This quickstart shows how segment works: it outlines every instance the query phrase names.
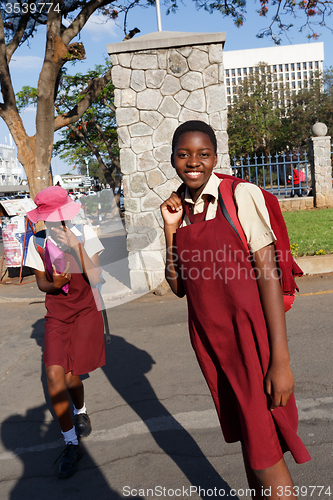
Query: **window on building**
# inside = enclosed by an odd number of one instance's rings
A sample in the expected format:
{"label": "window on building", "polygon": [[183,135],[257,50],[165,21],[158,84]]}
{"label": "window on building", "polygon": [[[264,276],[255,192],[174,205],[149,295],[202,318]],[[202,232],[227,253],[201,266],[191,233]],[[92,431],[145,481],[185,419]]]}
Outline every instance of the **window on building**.
{"label": "window on building", "polygon": [[242,82],[242,78],[238,78],[237,82],[238,80],[238,84],[241,84]]}
{"label": "window on building", "polygon": [[290,82],[292,83],[292,89],[295,89],[296,88],[296,84],[295,81]]}
{"label": "window on building", "polygon": [[280,73],[279,75],[279,79],[282,80],[283,80],[283,73]]}
{"label": "window on building", "polygon": [[301,70],[301,63],[297,63],[297,69],[298,71]]}
{"label": "window on building", "polygon": [[226,84],[229,85],[230,85],[230,78],[226,78]]}
{"label": "window on building", "polygon": [[277,66],[275,65],[273,65],[273,73],[276,73],[277,71]]}
{"label": "window on building", "polygon": [[307,65],[306,62],[303,62],[303,69],[307,69]]}
{"label": "window on building", "polygon": [[281,64],[279,64],[279,72],[283,72],[283,65]]}
{"label": "window on building", "polygon": [[232,72],[232,76],[235,76],[235,69],[232,69],[231,72]]}
{"label": "window on building", "polygon": [[276,83],[274,83],[274,87],[272,88],[277,89],[278,88],[278,84]]}
{"label": "window on building", "polygon": [[259,73],[259,68],[257,67],[255,67],[255,73]]}
{"label": "window on building", "polygon": [[319,68],[319,61],[315,61],[315,69],[318,70]]}
{"label": "window on building", "polygon": [[287,64],[285,64],[285,71],[288,72],[289,70],[289,65]]}
{"label": "window on building", "polygon": [[309,69],[312,70],[313,68],[313,63],[311,62],[309,62]]}
{"label": "window on building", "polygon": [[295,72],[291,73],[291,79],[294,80],[295,80],[295,73],[293,73]]}
{"label": "window on building", "polygon": [[289,66],[291,66],[291,71],[294,71],[295,69],[295,64],[293,63]]}
{"label": "window on building", "polygon": [[289,81],[289,73],[286,73],[285,76],[286,81]]}
{"label": "window on building", "polygon": [[297,72],[297,79],[301,79],[301,72],[299,72],[301,71]]}
{"label": "window on building", "polygon": [[238,68],[237,71],[238,76],[241,76],[241,68]]}
{"label": "window on building", "polygon": [[281,90],[282,88],[283,90],[284,85],[282,81],[279,86]]}
{"label": "window on building", "polygon": [[228,96],[227,99],[228,103],[231,103],[231,96]]}
{"label": "window on building", "polygon": [[231,92],[230,91],[230,87],[227,87],[227,93],[229,96]]}
{"label": "window on building", "polygon": [[229,77],[230,75],[229,69],[227,69],[226,72],[226,77]]}
{"label": "window on building", "polygon": [[253,72],[253,67],[249,67],[249,74],[252,74]]}
{"label": "window on building", "polygon": [[236,78],[232,78],[232,84],[235,85],[236,83]]}
{"label": "window on building", "polygon": [[300,81],[298,81],[298,88],[301,88],[302,86],[302,82]]}
{"label": "window on building", "polygon": [[243,75],[246,76],[247,74],[247,68],[243,68]]}
{"label": "window on building", "polygon": [[307,72],[305,71],[303,71],[303,79],[307,79]]}

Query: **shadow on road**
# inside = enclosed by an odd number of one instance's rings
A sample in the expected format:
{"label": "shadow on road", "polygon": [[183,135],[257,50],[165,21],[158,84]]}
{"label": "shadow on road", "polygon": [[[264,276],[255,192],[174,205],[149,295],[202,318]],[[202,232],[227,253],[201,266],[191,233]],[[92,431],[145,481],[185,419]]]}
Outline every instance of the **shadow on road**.
{"label": "shadow on road", "polygon": [[[79,464],[77,472],[71,477],[67,479],[59,480],[56,474],[58,464],[54,463],[64,447],[59,425],[56,419],[47,422],[47,410],[53,411],[48,395],[44,365],[43,364],[41,379],[46,399],[46,403],[40,406],[28,409],[24,416],[16,414],[12,415],[1,424],[1,439],[6,449],[14,454],[5,458],[7,464],[18,456],[22,462],[22,475],[13,487],[7,499],[14,500],[58,500],[64,498],[68,500],[78,499],[83,500],[120,500],[125,498],[114,490],[110,486],[96,464],[83,445],[85,453]],[[34,323],[31,336],[43,350],[44,318]],[[141,500],[141,497],[127,497],[131,500]],[[12,470],[9,464],[8,470]]]}
{"label": "shadow on road", "polygon": [[[55,418],[52,422],[46,422],[47,410],[53,411],[48,395],[44,366],[42,365],[41,380],[46,400],[46,404],[27,410],[25,416],[14,414],[1,424],[1,439],[7,450],[14,452],[12,459],[18,456],[22,462],[23,473],[11,491],[9,500],[21,500],[25,498],[32,500],[58,500],[59,498],[89,500],[95,498],[113,500],[119,500],[124,498],[111,488],[97,465],[87,451],[79,464],[78,471],[69,479],[59,480],[56,475],[56,465],[52,465],[62,450],[62,438],[60,438],[59,425]],[[120,336],[112,335],[111,343],[106,346],[107,365],[102,368],[110,383],[114,388],[146,425],[156,443],[173,461],[192,485],[205,490],[224,489],[226,498],[239,498],[230,494],[230,487],[220,476],[204,455],[192,436],[184,429],[158,399],[150,383],[145,374],[149,372],[155,362],[148,352],[135,347]],[[44,320],[40,319],[33,326],[32,336],[43,352]],[[167,416],[171,429],[160,431],[149,429],[149,420]]]}
{"label": "shadow on road", "polygon": [[[175,463],[193,486],[200,487],[205,490],[217,488],[225,490],[225,498],[232,497],[237,500],[236,496],[230,495],[230,487],[220,476],[205,456],[193,438],[177,421],[158,399],[150,383],[145,374],[149,372],[155,362],[148,352],[135,347],[120,336],[112,335],[110,344],[106,345],[106,353],[107,365],[102,368],[109,381],[127,403],[147,426],[156,443]],[[167,416],[172,430],[156,431],[149,429],[149,419],[154,419]]]}

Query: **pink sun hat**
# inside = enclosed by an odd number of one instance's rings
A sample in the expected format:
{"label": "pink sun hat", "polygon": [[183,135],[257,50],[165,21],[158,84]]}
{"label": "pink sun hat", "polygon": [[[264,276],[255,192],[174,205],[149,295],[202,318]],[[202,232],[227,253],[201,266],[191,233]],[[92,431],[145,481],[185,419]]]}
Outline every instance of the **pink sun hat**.
{"label": "pink sun hat", "polygon": [[54,222],[70,220],[77,215],[81,207],[81,203],[74,202],[68,194],[66,190],[59,186],[50,186],[37,193],[34,201],[37,206],[38,207],[28,212],[27,213],[27,217],[34,223],[41,221],[47,221]]}

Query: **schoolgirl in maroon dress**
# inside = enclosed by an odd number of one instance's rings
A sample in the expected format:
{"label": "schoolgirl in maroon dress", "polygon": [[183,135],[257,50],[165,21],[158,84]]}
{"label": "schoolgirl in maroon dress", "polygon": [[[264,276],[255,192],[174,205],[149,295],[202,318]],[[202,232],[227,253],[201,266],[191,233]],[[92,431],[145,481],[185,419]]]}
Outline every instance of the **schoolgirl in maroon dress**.
{"label": "schoolgirl in maroon dress", "polygon": [[[173,137],[171,161],[185,187],[180,194],[174,193],[161,205],[166,241],[166,277],[174,293],[181,297],[186,295],[188,303],[188,317],[191,342],[215,403],[226,442],[241,442],[247,477],[254,498],[286,499],[298,497],[282,454],[289,449],[298,464],[305,462],[311,458],[297,434],[298,416],[293,392],[294,380],[290,367],[283,300],[274,253],[274,235],[269,227],[269,217],[260,212],[260,190],[255,186],[241,187],[237,195],[239,200],[239,219],[249,240],[253,237],[252,262],[245,247],[223,215],[218,205],[218,187],[220,180],[212,173],[217,161],[215,134],[211,127],[200,121],[190,121],[179,126]],[[195,208],[200,199],[202,209],[197,214]],[[261,234],[259,229],[264,222],[268,229]]]}
{"label": "schoolgirl in maroon dress", "polygon": [[[37,208],[26,214],[32,222],[45,221],[46,230],[36,234],[29,242],[26,265],[34,269],[38,286],[41,291],[46,292],[45,304],[47,311],[45,318],[44,354],[43,359],[45,365],[49,395],[65,441],[66,447],[59,463],[58,474],[59,478],[69,477],[76,471],[78,460],[84,455],[79,440],[91,433],[91,425],[84,401],[84,390],[80,376],[105,365],[104,328],[102,313],[97,307],[98,293],[95,287],[100,281],[101,272],[98,256],[104,248],[91,227],[82,225],[71,227],[69,221],[77,215],[81,207],[81,203],[75,203],[69,196],[66,190],[58,186],[51,186],[39,192],[34,199]],[[74,408],[74,420],[71,413],[70,399]]]}

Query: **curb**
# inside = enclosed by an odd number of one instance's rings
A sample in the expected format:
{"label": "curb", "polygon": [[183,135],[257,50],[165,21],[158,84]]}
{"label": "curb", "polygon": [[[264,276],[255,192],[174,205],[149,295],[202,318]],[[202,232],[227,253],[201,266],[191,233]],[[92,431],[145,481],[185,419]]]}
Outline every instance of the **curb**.
{"label": "curb", "polygon": [[329,255],[308,256],[300,257],[295,259],[297,263],[300,267],[305,275],[322,274],[329,273],[333,272],[333,254],[327,254]]}

